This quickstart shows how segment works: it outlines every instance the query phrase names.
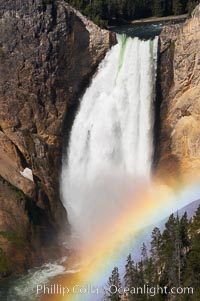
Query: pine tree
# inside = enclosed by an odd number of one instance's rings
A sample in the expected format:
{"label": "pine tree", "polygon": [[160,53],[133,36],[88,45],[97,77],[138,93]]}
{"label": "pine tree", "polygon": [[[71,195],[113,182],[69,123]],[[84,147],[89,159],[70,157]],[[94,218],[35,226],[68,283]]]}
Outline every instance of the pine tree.
{"label": "pine tree", "polygon": [[188,0],[181,0],[182,5],[183,13],[186,13],[187,12],[187,8]]}
{"label": "pine tree", "polygon": [[149,282],[148,275],[149,277],[148,273],[149,275],[148,271],[149,272],[148,270],[149,264],[148,254],[146,245],[143,243],[141,250],[141,259],[143,272],[144,282],[147,283]]}
{"label": "pine tree", "polygon": [[177,214],[176,220],[175,237],[175,249],[174,256],[175,262],[176,272],[174,276],[174,280],[173,282],[178,286],[176,287],[181,286],[181,277],[182,259],[182,243],[180,233],[180,222],[179,217]]}
{"label": "pine tree", "polygon": [[[187,12],[191,13],[195,7],[199,2],[198,0],[135,0],[65,0],[70,4],[75,7],[91,19],[100,26],[105,27],[107,23],[112,23],[113,20],[118,21],[142,18],[153,16],[159,16],[159,17],[168,15],[175,14],[175,15]],[[46,0],[44,1],[51,2],[55,0]]]}
{"label": "pine tree", "polygon": [[187,7],[187,11],[189,14],[190,15],[191,15],[196,6],[200,3],[199,2],[198,0],[189,0],[186,7]]}
{"label": "pine tree", "polygon": [[151,247],[150,252],[152,257],[155,263],[156,262],[160,259],[160,254],[162,243],[162,238],[161,234],[160,229],[156,227],[156,228],[153,229],[152,234]]}
{"label": "pine tree", "polygon": [[180,230],[181,249],[181,265],[180,269],[181,279],[181,283],[183,283],[183,279],[185,270],[187,257],[187,252],[188,254],[190,246],[189,231],[189,223],[187,215],[187,213],[185,213],[182,217],[180,221],[180,227],[179,232]]}
{"label": "pine tree", "polygon": [[181,15],[183,12],[183,8],[181,0],[173,0],[172,5],[172,11],[174,15]]}
{"label": "pine tree", "polygon": [[165,15],[165,1],[163,0],[155,0],[153,1],[152,14],[155,16],[161,17]]}
{"label": "pine tree", "polygon": [[190,231],[191,241],[190,252],[188,253],[187,260],[187,265],[185,273],[185,278],[184,285],[190,286],[194,288],[195,293],[193,297],[192,295],[189,299],[193,301],[200,300],[200,285],[199,287],[200,281],[200,206],[199,206],[194,217],[190,223]]}
{"label": "pine tree", "polygon": [[185,252],[187,251],[186,249],[188,248],[190,243],[189,240],[189,223],[187,215],[187,213],[185,213],[180,220],[180,235],[183,247],[184,249],[185,247]]}
{"label": "pine tree", "polygon": [[136,10],[137,4],[136,6],[136,1],[132,0],[127,0],[124,7],[124,12],[125,18],[129,20],[129,19],[133,19],[137,16],[135,16]]}
{"label": "pine tree", "polygon": [[165,267],[165,269],[163,275],[164,279],[162,280],[165,281],[167,285],[171,286],[172,285],[177,285],[178,274],[177,269],[177,261],[179,249],[179,241],[177,225],[178,221],[178,218],[175,218],[173,214],[172,214],[165,225],[165,229],[162,235],[162,261]]}
{"label": "pine tree", "polygon": [[108,285],[107,283],[108,288],[107,292],[108,298],[112,301],[120,301],[121,299],[121,295],[118,291],[118,290],[121,286],[121,282],[119,272],[118,267],[115,267],[112,272],[111,276],[109,278]]}
{"label": "pine tree", "polygon": [[[130,253],[127,258],[126,264],[125,267],[125,272],[124,279],[125,287],[132,288],[130,287],[135,287],[137,284],[138,279],[137,278],[137,269],[134,264],[134,260],[133,262],[132,257]],[[128,300],[135,300],[135,297],[132,295],[128,294],[127,299]]]}
{"label": "pine tree", "polygon": [[[182,301],[195,301],[200,300],[200,216],[200,205],[191,221],[188,221],[187,212],[179,219],[178,215],[175,217],[172,213],[165,225],[165,229],[161,235],[159,228],[154,228],[152,234],[151,248],[149,254],[145,244],[142,245],[141,252],[141,259],[138,263],[134,264],[131,254],[128,255],[126,263],[124,279],[126,287],[141,288],[137,294],[129,294],[125,300],[128,301],[145,301],[150,299],[150,296],[142,293],[142,289],[145,285],[149,285],[151,287],[159,285],[161,287],[167,286],[169,289],[173,287],[182,287],[193,288],[194,294],[175,295],[173,300]],[[108,284],[110,288],[113,284],[116,287],[121,286],[118,269],[114,268]],[[164,295],[164,293],[153,296],[155,301],[163,301],[172,300],[169,295]],[[114,301],[119,300],[125,297],[116,292],[115,294],[109,294],[108,298]]]}
{"label": "pine tree", "polygon": [[[135,280],[136,278],[135,285],[133,285],[137,288],[143,288],[145,283],[145,274],[143,262],[142,260],[140,261],[136,264],[136,275]],[[139,291],[136,295],[135,294],[133,300],[136,301],[142,301],[146,300],[146,295],[142,294],[143,293]]]}
{"label": "pine tree", "polygon": [[151,247],[150,251],[151,257],[153,261],[154,265],[153,273],[152,277],[154,282],[157,283],[158,283],[158,275],[160,274],[162,267],[161,253],[162,241],[162,237],[159,227],[158,229],[157,227],[153,229],[152,234]]}
{"label": "pine tree", "polygon": [[165,0],[165,15],[167,16],[172,15],[172,1],[174,0]]}
{"label": "pine tree", "polygon": [[146,245],[143,243],[141,250],[141,259],[143,271],[143,276],[144,284],[151,286],[153,285],[153,271],[154,269],[153,264],[153,260],[152,258],[148,256],[148,251]]}
{"label": "pine tree", "polygon": [[134,286],[135,283],[135,279],[136,269],[134,264],[134,260],[133,262],[132,257],[130,253],[127,258],[126,264],[125,267],[125,273],[124,277],[125,285],[126,287],[130,287]]}

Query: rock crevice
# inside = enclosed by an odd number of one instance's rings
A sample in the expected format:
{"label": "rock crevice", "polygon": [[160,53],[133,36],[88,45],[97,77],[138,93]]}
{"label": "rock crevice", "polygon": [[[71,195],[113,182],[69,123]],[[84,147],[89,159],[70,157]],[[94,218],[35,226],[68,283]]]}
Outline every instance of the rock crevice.
{"label": "rock crevice", "polygon": [[[60,233],[66,236],[67,226],[67,216],[59,197],[59,178],[61,165],[62,147],[67,137],[63,135],[66,130],[66,123],[70,127],[71,123],[67,121],[72,106],[77,104],[81,93],[86,87],[93,73],[111,45],[116,42],[114,34],[99,28],[76,11],[63,1],[54,1],[48,4],[42,0],[0,0],[0,120],[0,145],[1,149],[0,156],[0,174],[2,178],[22,192],[25,204],[19,211],[26,222],[23,227],[23,233],[31,237],[29,247],[36,242],[38,249],[44,245],[50,232],[54,238]],[[15,201],[13,190],[9,191],[10,185],[5,182],[2,187],[7,193],[3,193],[0,205],[0,211],[3,217],[0,227],[0,231],[7,231],[6,215],[2,208],[7,203],[2,200],[7,199],[10,214],[14,215]],[[8,247],[13,248],[11,243],[0,236],[0,246],[3,250]],[[33,180],[22,175],[25,168],[33,174]],[[43,235],[38,235],[42,229]],[[14,269],[18,270],[17,263]]]}

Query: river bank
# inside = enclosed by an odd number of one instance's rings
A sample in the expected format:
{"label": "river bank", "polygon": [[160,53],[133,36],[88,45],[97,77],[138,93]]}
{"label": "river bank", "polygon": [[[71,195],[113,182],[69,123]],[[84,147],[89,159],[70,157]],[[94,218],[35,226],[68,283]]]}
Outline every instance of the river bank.
{"label": "river bank", "polygon": [[169,24],[174,24],[183,23],[187,20],[188,16],[187,14],[185,15],[176,16],[158,17],[154,17],[143,19],[135,20],[128,23],[127,22],[123,22],[120,24],[116,24],[111,26],[110,25],[108,29],[117,33],[118,34],[127,34],[125,35],[135,38],[133,37],[138,37],[141,39],[147,39],[152,38],[159,35],[164,27],[165,26]]}
{"label": "river bank", "polygon": [[174,16],[158,17],[152,17],[143,19],[135,20],[131,21],[130,24],[137,25],[149,24],[162,22],[175,21],[175,22],[178,21],[184,21],[188,18],[188,14],[183,14],[185,15]]}

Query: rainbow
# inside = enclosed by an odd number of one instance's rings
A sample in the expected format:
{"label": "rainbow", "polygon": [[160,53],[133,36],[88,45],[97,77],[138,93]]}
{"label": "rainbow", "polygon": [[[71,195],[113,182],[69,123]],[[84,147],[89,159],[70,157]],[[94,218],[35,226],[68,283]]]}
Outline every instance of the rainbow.
{"label": "rainbow", "polygon": [[187,187],[180,189],[180,188],[175,192],[167,186],[161,185],[151,185],[144,194],[141,188],[134,197],[134,198],[124,204],[126,204],[123,211],[113,225],[110,225],[109,229],[101,228],[101,232],[93,243],[86,245],[81,255],[81,257],[84,262],[80,272],[69,277],[62,279],[61,284],[71,288],[69,289],[71,293],[64,296],[54,296],[52,300],[57,301],[63,300],[78,301],[96,301],[103,300],[103,289],[114,266],[119,265],[124,265],[126,257],[130,251],[130,244],[126,242],[131,242],[131,248],[134,250],[135,235],[143,228],[153,225],[152,227],[157,224],[172,213],[194,201],[200,198],[199,180],[196,183]]}

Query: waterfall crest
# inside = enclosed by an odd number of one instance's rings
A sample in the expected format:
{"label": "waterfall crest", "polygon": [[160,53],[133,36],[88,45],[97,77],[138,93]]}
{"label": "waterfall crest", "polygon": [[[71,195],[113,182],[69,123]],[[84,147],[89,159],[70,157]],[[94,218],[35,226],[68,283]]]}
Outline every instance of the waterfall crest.
{"label": "waterfall crest", "polygon": [[137,38],[130,38],[119,36],[118,43],[110,50],[101,64],[89,87],[86,91],[81,101],[80,108],[75,119],[72,129],[67,158],[63,163],[61,179],[62,201],[68,213],[70,223],[75,231],[84,239],[90,236],[91,232],[101,226],[102,221],[109,224],[123,205],[122,199],[127,186],[137,178],[147,180],[150,176],[153,151],[153,131],[154,119],[153,104],[155,96],[155,85],[157,61],[157,49],[158,39],[142,41]]}

